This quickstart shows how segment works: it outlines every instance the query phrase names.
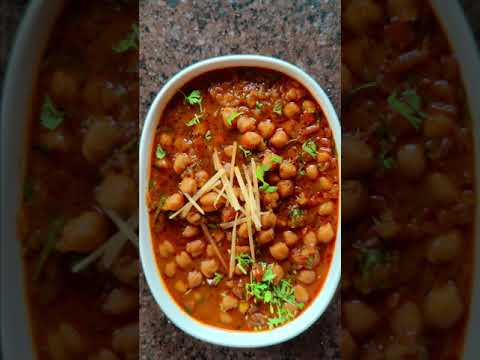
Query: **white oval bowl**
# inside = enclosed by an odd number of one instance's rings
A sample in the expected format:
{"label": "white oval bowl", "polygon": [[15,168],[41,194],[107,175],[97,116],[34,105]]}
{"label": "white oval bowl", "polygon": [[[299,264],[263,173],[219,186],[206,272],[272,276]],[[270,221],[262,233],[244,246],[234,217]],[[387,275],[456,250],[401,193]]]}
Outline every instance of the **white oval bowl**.
{"label": "white oval bowl", "polygon": [[223,329],[199,322],[182,310],[168,293],[158,268],[154,253],[149,223],[148,209],[146,203],[150,173],[150,162],[155,131],[165,108],[173,96],[185,85],[193,79],[203,74],[220,69],[240,67],[250,67],[274,70],[296,80],[307,89],[320,106],[327,119],[332,130],[338,154],[339,170],[341,158],[341,133],[340,124],[336,113],[328,97],[319,85],[308,75],[297,67],[279,59],[254,55],[232,55],[209,59],[192,65],[181,71],[169,80],[157,95],[149,110],[144,125],[140,142],[140,160],[139,175],[140,191],[139,195],[140,211],[140,255],[145,277],[155,299],[162,310],[173,323],[181,329],[194,337],[207,342],[223,346],[248,348],[268,346],[280,343],[293,338],[307,329],[320,317],[330,303],[335,293],[340,280],[341,268],[341,223],[339,219],[334,253],[326,279],[319,293],[309,306],[296,318],[287,324],[273,330],[257,332],[236,331]]}

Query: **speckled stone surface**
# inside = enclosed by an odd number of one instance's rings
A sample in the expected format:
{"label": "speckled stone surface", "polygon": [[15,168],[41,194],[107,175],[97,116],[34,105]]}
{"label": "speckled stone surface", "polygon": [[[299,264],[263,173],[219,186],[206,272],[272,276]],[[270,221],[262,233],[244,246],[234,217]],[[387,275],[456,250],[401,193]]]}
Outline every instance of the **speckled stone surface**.
{"label": "speckled stone surface", "polygon": [[[181,69],[197,61],[219,55],[234,54],[258,54],[275,56],[295,64],[313,76],[325,90],[339,110],[340,103],[340,0],[292,1],[177,1],[140,1],[140,91],[141,117],[143,118],[157,92],[168,79]],[[285,344],[269,348],[252,350],[235,350],[213,346],[193,339],[171,324],[155,303],[143,278],[141,277],[140,308],[140,344],[142,360],[166,359],[263,359],[267,360],[308,359],[340,359],[339,344],[339,296],[331,305],[321,319],[304,334]]]}

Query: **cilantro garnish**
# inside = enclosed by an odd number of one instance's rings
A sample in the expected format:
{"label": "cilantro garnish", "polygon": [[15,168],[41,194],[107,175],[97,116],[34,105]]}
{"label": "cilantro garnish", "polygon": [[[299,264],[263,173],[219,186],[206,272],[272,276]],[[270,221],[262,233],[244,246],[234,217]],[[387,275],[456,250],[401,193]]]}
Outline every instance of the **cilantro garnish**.
{"label": "cilantro garnish", "polygon": [[212,283],[216,286],[220,283],[223,278],[223,275],[219,273],[215,272],[214,277]]}
{"label": "cilantro garnish", "polygon": [[250,157],[251,155],[252,157],[252,151],[244,148],[241,144],[239,147],[242,152],[243,152],[243,156],[246,158]]}
{"label": "cilantro garnish", "polygon": [[256,109],[261,110],[263,107],[263,103],[262,103],[258,101],[256,103]]}
{"label": "cilantro garnish", "polygon": [[360,253],[358,258],[358,262],[361,274],[363,279],[367,279],[370,275],[373,269],[377,266],[389,262],[390,257],[388,253],[381,249],[373,248],[361,248]]}
{"label": "cilantro garnish", "polygon": [[194,90],[187,96],[185,96],[185,100],[188,104],[192,105],[196,105],[196,104],[200,105],[202,101],[202,98],[200,90]]}
{"label": "cilantro garnish", "polygon": [[133,23],[132,27],[132,31],[126,36],[126,38],[121,40],[117,45],[112,48],[115,52],[119,53],[123,53],[131,49],[138,49],[139,37],[139,30],[137,25]]}
{"label": "cilantro garnish", "polygon": [[156,158],[160,160],[164,158],[167,154],[167,152],[162,148],[160,144],[158,144],[156,148],[156,153],[155,151],[156,157]]}
{"label": "cilantro garnish", "polygon": [[283,160],[284,159],[280,156],[275,154],[274,153],[271,157],[272,162],[280,164],[278,163],[281,163]]}
{"label": "cilantro garnish", "polygon": [[195,114],[193,118],[189,121],[188,120],[185,124],[190,127],[193,126],[200,124],[200,123],[202,119],[202,115]]}
{"label": "cilantro garnish", "polygon": [[395,92],[388,97],[388,102],[391,108],[398,113],[408,120],[413,127],[417,130],[419,130],[421,122],[425,118],[425,114],[421,110],[422,104],[422,100],[420,96],[412,89],[408,89],[403,92],[399,95]]}
{"label": "cilantro garnish", "polygon": [[59,237],[61,231],[65,223],[65,218],[61,217],[52,221],[49,226],[46,240],[41,251],[40,255],[36,264],[35,271],[34,279],[38,280],[42,273],[49,256],[50,256],[54,249],[57,241]]}
{"label": "cilantro garnish", "polygon": [[210,130],[209,130],[205,133],[204,138],[205,136],[205,140],[210,141],[212,139],[212,135]]}
{"label": "cilantro garnish", "polygon": [[41,125],[46,128],[50,130],[54,130],[63,122],[64,118],[64,113],[55,108],[55,106],[53,102],[49,96],[45,96],[44,102],[42,106],[40,118]]}
{"label": "cilantro garnish", "polygon": [[289,215],[290,221],[289,220],[290,226],[295,228],[301,226],[303,221],[303,218],[305,214],[305,212],[303,209],[297,207],[293,208],[289,211]]}
{"label": "cilantro garnish", "polygon": [[279,100],[277,101],[276,101],[273,108],[273,112],[281,116],[283,114],[282,109],[282,104],[280,100]]}
{"label": "cilantro garnish", "polygon": [[257,166],[256,171],[256,176],[257,178],[262,184],[260,188],[261,191],[272,193],[277,191],[277,187],[276,186],[272,186],[266,182],[264,178],[265,174],[266,171],[270,170],[270,167],[264,164],[261,164]]}
{"label": "cilantro garnish", "polygon": [[239,116],[243,114],[244,113],[239,112],[235,112],[235,110],[227,119],[227,121],[226,119],[228,125],[231,126],[232,126],[233,120],[237,118]]}
{"label": "cilantro garnish", "polygon": [[239,269],[242,273],[246,275],[247,274],[247,270],[246,270],[250,265],[254,263],[252,258],[248,254],[244,253],[241,254],[235,257],[236,262],[237,260],[237,265]]}
{"label": "cilantro garnish", "polygon": [[316,157],[317,155],[317,147],[315,143],[312,139],[308,139],[302,146],[302,150],[307,153],[313,157]]}

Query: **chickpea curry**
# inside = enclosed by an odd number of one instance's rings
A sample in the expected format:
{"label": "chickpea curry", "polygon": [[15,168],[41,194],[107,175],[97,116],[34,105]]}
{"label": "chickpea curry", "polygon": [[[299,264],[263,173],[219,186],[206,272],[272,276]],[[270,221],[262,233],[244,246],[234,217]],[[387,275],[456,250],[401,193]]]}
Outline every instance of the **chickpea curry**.
{"label": "chickpea curry", "polygon": [[30,128],[24,196],[19,229],[22,241],[32,333],[38,359],[138,359],[138,263],[136,227],[138,223],[137,189],[138,179],[138,34],[137,29],[138,7],[130,1],[68,1],[52,32],[40,69],[33,106],[33,115]]}
{"label": "chickpea curry", "polygon": [[207,324],[228,329],[248,331],[268,330],[285,324],[302,312],[318,295],[329,269],[335,243],[338,216],[339,184],[335,145],[331,129],[321,109],[310,94],[298,83],[282,74],[255,68],[236,68],[208,73],[193,80],[171,99],[159,122],[152,151],[150,180],[147,201],[150,211],[150,224],[157,263],[166,287],[179,306],[196,319]]}
{"label": "chickpea curry", "polygon": [[473,231],[475,206],[474,151],[471,120],[456,58],[428,2],[421,0],[352,0],[344,2],[342,17],[342,88],[343,174],[342,211],[344,245],[342,249],[342,359],[460,359],[471,293],[473,264]]}

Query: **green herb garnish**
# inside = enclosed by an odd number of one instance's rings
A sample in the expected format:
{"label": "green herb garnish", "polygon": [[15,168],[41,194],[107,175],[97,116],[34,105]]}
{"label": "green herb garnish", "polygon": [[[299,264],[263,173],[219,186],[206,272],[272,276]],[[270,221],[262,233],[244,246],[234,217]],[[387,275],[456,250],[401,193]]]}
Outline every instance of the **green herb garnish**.
{"label": "green herb garnish", "polygon": [[188,120],[185,124],[190,127],[193,126],[200,124],[200,123],[202,119],[202,115],[195,114],[193,118],[189,121]]}
{"label": "green herb garnish", "polygon": [[408,120],[413,127],[417,130],[419,130],[421,122],[426,116],[421,110],[422,104],[422,100],[420,96],[413,89],[409,89],[402,92],[399,97],[396,92],[388,97],[388,102],[391,108],[398,113]]}
{"label": "green herb garnish", "polygon": [[263,103],[262,103],[258,101],[256,101],[256,109],[261,110],[263,107]]}
{"label": "green herb garnish", "polygon": [[216,286],[220,283],[223,278],[223,275],[217,272],[215,272],[214,277],[212,283]]}
{"label": "green herb garnish", "polygon": [[160,160],[166,157],[167,153],[161,146],[159,143],[156,148],[156,153],[155,151],[156,157],[156,158]]}
{"label": "green herb garnish", "polygon": [[186,102],[191,105],[201,105],[202,101],[202,98],[200,90],[194,90],[187,96],[184,95],[185,99]]}
{"label": "green herb garnish", "polygon": [[44,102],[42,106],[40,118],[40,122],[42,126],[50,130],[54,130],[63,122],[64,118],[64,113],[55,108],[54,103],[48,95],[44,97]]}
{"label": "green herb garnish", "polygon": [[273,108],[273,112],[281,116],[283,114],[282,109],[282,105],[281,101],[277,100],[279,101],[276,101]]}
{"label": "green herb garnish", "polygon": [[358,258],[358,262],[361,274],[363,279],[368,279],[371,273],[376,266],[384,264],[389,262],[390,257],[388,253],[381,249],[371,248],[361,248],[360,253]]}
{"label": "green herb garnish", "polygon": [[317,147],[315,142],[311,139],[308,139],[302,146],[302,150],[307,153],[313,157],[316,157],[317,155]]}
{"label": "green herb garnish", "polygon": [[246,158],[250,158],[248,157],[252,156],[252,151],[244,148],[241,144],[239,147],[242,152],[243,152],[243,156]]}
{"label": "green herb garnish", "polygon": [[228,125],[231,126],[232,126],[234,119],[235,119],[239,116],[243,114],[242,112],[236,112],[234,111],[227,119],[227,121],[226,119]]}
{"label": "green herb garnish", "polygon": [[132,31],[126,36],[126,38],[121,40],[117,45],[112,48],[115,52],[119,53],[123,53],[131,49],[138,49],[139,37],[139,30],[137,25],[133,23],[132,27]]}
{"label": "green herb garnish", "polygon": [[210,141],[212,138],[213,137],[210,130],[208,130],[205,134],[204,136],[205,140]]}
{"label": "green herb garnish", "polygon": [[295,228],[301,226],[305,212],[303,209],[296,207],[294,208],[293,208],[289,211],[290,225]]}
{"label": "green herb garnish", "polygon": [[256,167],[256,176],[257,178],[262,184],[259,189],[262,191],[270,193],[278,191],[276,186],[272,186],[266,182],[264,178],[267,171],[270,170],[270,167],[264,164],[261,164]]}
{"label": "green herb garnish", "polygon": [[48,229],[47,238],[44,244],[35,267],[35,272],[34,279],[37,280],[39,279],[41,275],[49,256],[50,256],[54,249],[60,233],[63,227],[65,222],[64,218],[58,218],[51,222]]}
{"label": "green herb garnish", "polygon": [[237,260],[237,265],[239,269],[242,273],[246,275],[247,274],[247,270],[246,270],[250,265],[254,263],[252,258],[248,254],[244,253],[241,254],[235,257],[236,262]]}
{"label": "green herb garnish", "polygon": [[271,157],[272,162],[280,164],[278,163],[281,163],[283,160],[284,159],[280,156],[275,154],[274,153]]}

